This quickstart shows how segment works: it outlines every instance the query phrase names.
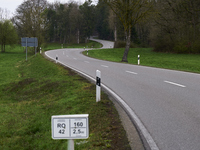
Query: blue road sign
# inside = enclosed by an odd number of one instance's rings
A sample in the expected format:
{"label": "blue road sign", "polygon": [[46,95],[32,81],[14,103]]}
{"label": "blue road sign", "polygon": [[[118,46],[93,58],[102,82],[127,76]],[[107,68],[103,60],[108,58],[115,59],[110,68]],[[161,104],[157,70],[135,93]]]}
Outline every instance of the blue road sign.
{"label": "blue road sign", "polygon": [[38,39],[35,37],[24,37],[22,38],[21,39],[21,45],[24,47],[38,47]]}

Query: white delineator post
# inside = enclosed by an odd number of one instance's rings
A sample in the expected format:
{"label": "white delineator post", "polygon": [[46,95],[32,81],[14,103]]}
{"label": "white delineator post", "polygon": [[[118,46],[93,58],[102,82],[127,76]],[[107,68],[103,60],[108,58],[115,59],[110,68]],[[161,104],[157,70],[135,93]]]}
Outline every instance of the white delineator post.
{"label": "white delineator post", "polygon": [[138,65],[140,65],[140,55],[138,55]]}
{"label": "white delineator post", "polygon": [[96,102],[99,102],[101,99],[100,95],[101,93],[101,72],[98,70],[96,70]]}

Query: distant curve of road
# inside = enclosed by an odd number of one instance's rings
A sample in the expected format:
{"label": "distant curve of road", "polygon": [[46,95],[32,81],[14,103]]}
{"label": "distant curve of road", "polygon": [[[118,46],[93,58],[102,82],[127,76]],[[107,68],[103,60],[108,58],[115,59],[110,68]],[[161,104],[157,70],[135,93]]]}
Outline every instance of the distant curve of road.
{"label": "distant curve of road", "polygon": [[[152,150],[200,150],[200,74],[190,73],[156,68],[111,62],[91,58],[83,55],[81,53],[84,49],[59,49],[45,52],[46,56],[54,60],[55,60],[58,55],[58,62],[81,73],[88,78],[95,80],[95,76],[96,70],[101,70],[103,87],[107,90],[121,103],[137,126],[140,132]],[[95,41],[102,43],[104,48],[112,48],[114,44],[113,42],[95,39]]]}

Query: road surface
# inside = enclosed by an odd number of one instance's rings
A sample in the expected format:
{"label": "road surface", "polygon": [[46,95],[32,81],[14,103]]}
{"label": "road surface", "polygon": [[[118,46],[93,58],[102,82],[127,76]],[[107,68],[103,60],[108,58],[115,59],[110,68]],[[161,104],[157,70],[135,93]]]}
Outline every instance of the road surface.
{"label": "road surface", "polygon": [[[57,50],[52,50],[44,53],[53,60],[58,56],[58,61],[63,64],[77,71],[81,72],[87,77],[95,79],[96,70],[100,70],[102,78],[101,78],[104,88],[108,88],[113,95],[117,98],[131,116],[134,121],[143,135],[150,147],[150,149],[161,150],[200,150],[200,78],[200,74],[191,73],[141,66],[117,63],[90,58],[81,54],[82,49],[61,49]],[[111,48],[113,43],[108,42],[106,47]],[[106,41],[98,41],[102,43]]]}

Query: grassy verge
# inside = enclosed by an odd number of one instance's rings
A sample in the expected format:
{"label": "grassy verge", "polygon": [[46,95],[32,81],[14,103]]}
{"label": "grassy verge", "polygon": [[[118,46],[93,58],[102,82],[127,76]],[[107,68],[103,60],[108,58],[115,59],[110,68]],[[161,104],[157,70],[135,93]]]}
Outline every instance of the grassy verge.
{"label": "grassy verge", "polygon": [[[139,54],[140,56],[140,63],[141,65],[154,67],[170,69],[177,70],[200,73],[200,54],[179,54],[165,53],[161,53],[153,52],[151,48],[131,48],[128,57],[128,62],[131,64],[137,64],[138,56]],[[119,48],[117,49],[105,49],[92,51],[89,51],[89,56],[92,57],[100,59],[118,62],[121,62],[124,50],[124,49]]]}
{"label": "grassy verge", "polygon": [[99,43],[94,41],[90,41],[87,43],[73,44],[66,44],[62,45],[58,43],[52,43],[44,44],[42,45],[42,49],[46,50],[57,49],[61,49],[63,45],[63,48],[85,48],[83,47],[88,48],[99,48],[103,46]]}
{"label": "grassy verge", "polygon": [[15,52],[10,51],[6,53],[0,53],[0,118],[1,122],[0,127],[0,149],[7,149],[16,150],[14,149],[27,150],[36,149],[38,150],[43,149],[48,150],[52,149],[61,150],[67,148],[67,140],[53,140],[51,137],[51,116],[54,115],[79,114],[89,114],[89,120],[90,134],[88,139],[84,140],[75,140],[75,150],[86,150],[90,149],[94,150],[117,149],[123,150],[124,149],[130,149],[127,138],[116,111],[112,103],[105,94],[102,93],[102,100],[98,103],[95,102],[95,86],[76,74],[70,70],[46,60],[41,55],[33,56],[29,56],[27,63],[25,60],[25,52],[20,52],[21,48],[15,48]]}

